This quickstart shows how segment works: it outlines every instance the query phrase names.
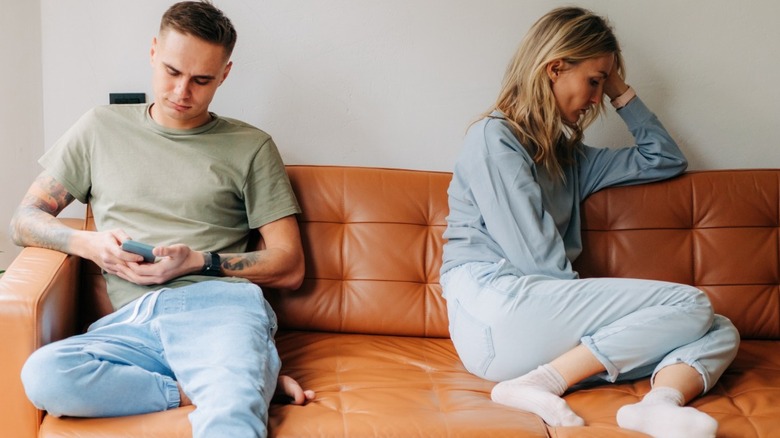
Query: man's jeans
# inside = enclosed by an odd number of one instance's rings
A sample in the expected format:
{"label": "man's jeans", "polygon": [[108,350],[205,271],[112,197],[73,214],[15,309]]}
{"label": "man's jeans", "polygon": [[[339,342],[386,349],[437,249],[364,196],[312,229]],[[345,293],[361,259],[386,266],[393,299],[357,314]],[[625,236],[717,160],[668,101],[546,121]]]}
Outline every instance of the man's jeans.
{"label": "man's jeans", "polygon": [[180,403],[177,381],[197,408],[190,415],[194,437],[237,437],[266,436],[267,413],[281,365],[273,338],[277,327],[275,315],[255,284],[208,281],[189,286],[152,292],[94,323],[87,333],[47,345],[33,353],[22,370],[22,379],[28,396],[35,405],[55,416],[100,417],[133,415],[176,408]]}

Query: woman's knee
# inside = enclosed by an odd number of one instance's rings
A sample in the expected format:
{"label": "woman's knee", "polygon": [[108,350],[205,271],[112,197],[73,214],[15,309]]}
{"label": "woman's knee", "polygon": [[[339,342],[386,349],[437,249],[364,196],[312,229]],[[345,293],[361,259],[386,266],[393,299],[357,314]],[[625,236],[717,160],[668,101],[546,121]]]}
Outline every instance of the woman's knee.
{"label": "woman's knee", "polygon": [[730,361],[736,357],[741,341],[741,336],[738,330],[731,320],[724,316],[716,314],[713,322],[711,331],[717,334],[717,344],[730,355]]}
{"label": "woman's knee", "polygon": [[692,286],[684,285],[678,285],[677,287],[685,296],[683,307],[692,319],[699,322],[704,333],[710,328],[714,321],[714,311],[710,300],[706,293],[699,289]]}

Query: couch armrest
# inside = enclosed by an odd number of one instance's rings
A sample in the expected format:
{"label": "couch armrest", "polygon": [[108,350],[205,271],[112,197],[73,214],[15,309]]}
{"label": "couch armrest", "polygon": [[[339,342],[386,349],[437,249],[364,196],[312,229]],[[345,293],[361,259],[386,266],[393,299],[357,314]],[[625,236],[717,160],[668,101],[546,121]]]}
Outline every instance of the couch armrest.
{"label": "couch armrest", "polygon": [[25,248],[0,278],[0,353],[2,357],[0,364],[0,386],[3,394],[0,398],[0,430],[8,436],[30,438],[37,437],[42,415],[27,399],[20,380],[20,372],[24,363],[33,351],[43,345],[76,334],[76,304],[79,279],[80,258],[41,248]]}

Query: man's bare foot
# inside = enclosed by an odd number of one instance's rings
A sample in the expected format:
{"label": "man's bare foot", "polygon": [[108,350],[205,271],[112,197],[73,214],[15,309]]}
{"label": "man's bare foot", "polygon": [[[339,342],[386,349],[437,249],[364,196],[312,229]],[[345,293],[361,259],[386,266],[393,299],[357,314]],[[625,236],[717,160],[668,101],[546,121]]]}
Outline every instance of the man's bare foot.
{"label": "man's bare foot", "polygon": [[316,395],[313,390],[303,390],[299,383],[291,377],[286,375],[280,375],[278,378],[276,391],[274,397],[275,402],[297,405],[303,405],[315,399]]}
{"label": "man's bare foot", "polygon": [[[312,390],[303,390],[299,383],[291,377],[286,375],[280,375],[278,379],[275,394],[273,400],[274,402],[297,405],[303,405],[316,398],[316,393]],[[181,387],[177,382],[177,386],[180,397],[180,407],[189,406],[193,404],[189,397],[184,392]]]}
{"label": "man's bare foot", "polygon": [[180,398],[180,407],[193,405],[192,404],[192,402],[189,398],[184,392],[180,384],[177,383],[177,387],[179,392]]}

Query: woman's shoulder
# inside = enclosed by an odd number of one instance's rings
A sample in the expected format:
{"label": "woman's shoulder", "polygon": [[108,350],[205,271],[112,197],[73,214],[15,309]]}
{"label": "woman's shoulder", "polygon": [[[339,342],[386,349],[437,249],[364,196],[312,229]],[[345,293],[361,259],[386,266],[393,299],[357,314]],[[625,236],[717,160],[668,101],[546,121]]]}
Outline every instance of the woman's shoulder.
{"label": "woman's shoulder", "polygon": [[521,144],[511,123],[504,114],[496,110],[486,115],[472,124],[469,128],[466,135],[466,142],[467,146],[480,148],[487,155],[492,155],[510,152],[521,153],[527,156],[527,151]]}
{"label": "woman's shoulder", "polygon": [[469,130],[472,131],[476,130],[483,132],[500,132],[512,134],[511,124],[505,115],[500,110],[493,110],[493,111],[483,116],[472,124]]}

